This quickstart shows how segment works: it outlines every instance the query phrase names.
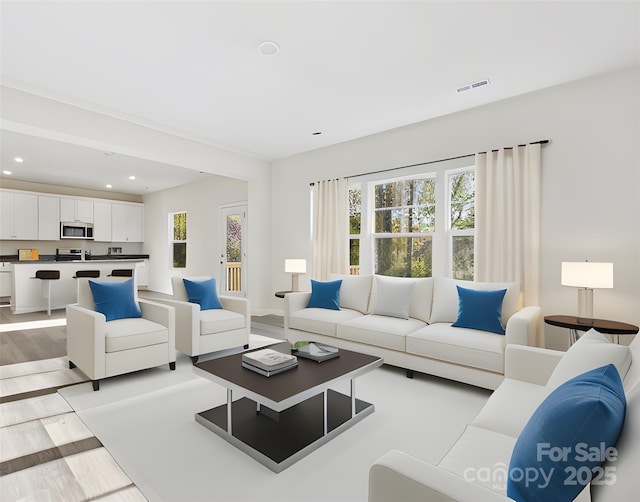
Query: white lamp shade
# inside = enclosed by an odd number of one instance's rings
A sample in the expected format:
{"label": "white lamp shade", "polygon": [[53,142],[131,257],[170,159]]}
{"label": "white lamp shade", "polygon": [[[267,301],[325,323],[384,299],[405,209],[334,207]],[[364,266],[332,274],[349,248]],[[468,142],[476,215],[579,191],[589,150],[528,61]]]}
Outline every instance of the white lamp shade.
{"label": "white lamp shade", "polygon": [[584,288],[613,288],[613,263],[583,262],[562,262],[561,283],[564,286],[568,286]]}
{"label": "white lamp shade", "polygon": [[307,273],[306,272],[306,259],[285,259],[285,273],[303,274]]}

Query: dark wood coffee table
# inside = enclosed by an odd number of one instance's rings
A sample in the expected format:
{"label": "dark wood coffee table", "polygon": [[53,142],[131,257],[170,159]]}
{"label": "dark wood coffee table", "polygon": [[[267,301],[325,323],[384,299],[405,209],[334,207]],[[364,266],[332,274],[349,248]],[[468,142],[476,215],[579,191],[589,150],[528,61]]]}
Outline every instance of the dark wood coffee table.
{"label": "dark wood coffee table", "polygon": [[[355,398],[355,378],[382,365],[384,361],[377,357],[340,349],[340,357],[319,363],[308,359],[298,358],[298,368],[267,377],[241,367],[242,353],[194,364],[193,369],[196,374],[213,381],[227,388],[227,403],[196,414],[194,419],[276,473],[285,469],[372,413],[374,405]],[[346,395],[329,388],[336,381],[350,379],[350,394]],[[233,401],[233,391],[241,393],[244,397]]]}

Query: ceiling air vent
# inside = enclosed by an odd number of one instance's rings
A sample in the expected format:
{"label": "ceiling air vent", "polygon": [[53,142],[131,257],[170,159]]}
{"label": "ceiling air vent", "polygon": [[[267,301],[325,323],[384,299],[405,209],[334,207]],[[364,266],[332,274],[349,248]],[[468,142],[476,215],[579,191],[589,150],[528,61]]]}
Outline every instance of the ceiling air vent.
{"label": "ceiling air vent", "polygon": [[458,88],[456,92],[461,92],[480,87],[486,85],[487,85],[491,82],[487,79],[482,79],[484,80],[477,81]]}

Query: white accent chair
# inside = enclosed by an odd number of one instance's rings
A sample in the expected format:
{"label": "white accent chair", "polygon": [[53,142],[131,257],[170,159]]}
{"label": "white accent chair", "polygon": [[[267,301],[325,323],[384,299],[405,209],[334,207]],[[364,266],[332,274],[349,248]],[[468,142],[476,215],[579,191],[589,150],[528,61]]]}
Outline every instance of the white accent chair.
{"label": "white accent chair", "polygon": [[[191,357],[193,363],[197,362],[200,355],[238,347],[248,348],[251,318],[250,314],[249,301],[244,298],[225,296],[218,296],[223,309],[200,310],[199,304],[189,302],[187,294],[182,277],[172,277],[173,300],[166,299],[158,300],[165,304],[173,306],[176,312],[176,346],[177,350]],[[194,281],[209,280],[211,276],[185,277]]]}
{"label": "white accent chair", "polygon": [[[92,380],[94,392],[99,390],[100,380],[105,378],[159,366],[168,363],[170,370],[175,370],[176,353],[175,346],[175,312],[173,308],[162,304],[138,298],[135,282],[131,281],[135,299],[142,313],[142,317],[118,319],[107,321],[105,315],[96,311],[92,292],[87,278],[78,278],[78,303],[66,306],[67,326],[67,350],[70,368],[77,367]],[[124,278],[100,279],[100,282],[121,282]]]}

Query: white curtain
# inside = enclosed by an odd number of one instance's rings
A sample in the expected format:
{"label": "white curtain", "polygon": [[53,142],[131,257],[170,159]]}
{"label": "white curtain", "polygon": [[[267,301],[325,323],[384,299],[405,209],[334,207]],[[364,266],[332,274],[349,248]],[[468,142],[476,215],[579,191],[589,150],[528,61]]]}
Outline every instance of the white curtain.
{"label": "white curtain", "polygon": [[317,280],[328,280],[330,272],[344,274],[348,272],[348,188],[346,179],[331,180],[315,182],[314,206],[313,249],[313,277]]}
{"label": "white curtain", "polygon": [[476,223],[475,276],[477,281],[514,281],[520,284],[523,306],[539,305],[540,219],[541,205],[541,144],[533,144],[524,146],[476,154]]}

